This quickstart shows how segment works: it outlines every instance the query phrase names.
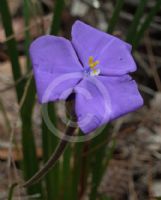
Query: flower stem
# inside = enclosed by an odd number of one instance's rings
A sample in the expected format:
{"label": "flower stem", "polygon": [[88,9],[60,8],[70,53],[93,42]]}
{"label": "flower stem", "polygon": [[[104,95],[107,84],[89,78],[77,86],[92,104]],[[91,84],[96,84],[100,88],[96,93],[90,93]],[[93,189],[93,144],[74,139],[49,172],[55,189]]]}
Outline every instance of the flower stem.
{"label": "flower stem", "polygon": [[65,140],[66,136],[72,136],[74,133],[76,128],[74,127],[68,126],[66,132],[66,133],[60,142],[57,148],[53,154],[51,156],[47,162],[41,170],[36,173],[33,177],[21,185],[23,187],[28,187],[34,184],[44,177],[49,171],[56,163],[65,150],[66,146],[67,146],[68,142],[69,141]]}

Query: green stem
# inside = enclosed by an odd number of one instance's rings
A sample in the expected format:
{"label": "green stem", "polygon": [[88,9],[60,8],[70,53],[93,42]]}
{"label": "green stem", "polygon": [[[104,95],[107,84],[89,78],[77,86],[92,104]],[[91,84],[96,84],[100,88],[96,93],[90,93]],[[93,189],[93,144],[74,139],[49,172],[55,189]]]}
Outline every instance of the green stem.
{"label": "green stem", "polygon": [[[12,68],[13,77],[15,82],[21,77],[21,70],[18,57],[18,51],[16,41],[13,37],[13,39],[9,40],[6,42],[8,54],[10,58],[11,62]],[[0,11],[4,28],[6,37],[8,37],[14,34],[13,30],[12,25],[11,17],[8,5],[7,0],[1,0],[0,5]],[[17,84],[16,87],[16,92],[18,101],[20,102],[21,98],[23,94],[23,84]]]}
{"label": "green stem", "polygon": [[[23,157],[23,165],[24,171],[23,169],[25,180],[26,180],[33,176],[38,169],[38,162],[36,152],[35,140],[34,139],[32,127],[32,117],[33,109],[35,101],[35,86],[33,77],[32,77],[29,83],[27,88],[24,95],[25,95],[23,104],[20,111],[22,122],[22,137]],[[33,194],[37,193],[41,194],[41,185],[40,183],[32,187],[28,188],[28,192],[29,194]]]}
{"label": "green stem", "polygon": [[52,22],[50,34],[52,34],[57,35],[59,31],[60,27],[61,19],[62,12],[65,4],[64,1],[65,0],[56,0],[54,9],[53,13],[54,13]]}
{"label": "green stem", "polygon": [[159,10],[160,10],[161,6],[161,0],[158,0],[155,5],[151,10],[147,16],[141,27],[137,33],[135,39],[134,38],[133,43],[134,49],[136,49],[141,39],[144,34],[145,31],[147,30],[151,23],[154,17]]}
{"label": "green stem", "polygon": [[146,4],[148,0],[141,0],[139,5],[137,9],[132,22],[128,30],[128,32],[126,38],[127,42],[132,43],[133,39],[136,35],[138,27],[140,24],[140,20],[144,12],[143,13]]}
{"label": "green stem", "polygon": [[105,172],[108,167],[109,163],[113,156],[114,151],[116,146],[116,140],[114,137],[111,142],[111,145],[107,147],[107,153],[105,163],[103,165],[102,176],[101,176],[102,178]]}
{"label": "green stem", "polygon": [[13,198],[14,189],[16,188],[17,184],[18,183],[13,183],[15,184],[12,184],[9,190],[8,199],[8,200],[12,200]]}
{"label": "green stem", "polygon": [[[59,163],[57,162],[55,167],[54,168],[46,177],[46,182],[45,182],[47,190],[47,199],[50,200],[57,200],[57,199],[59,188],[60,170]],[[58,143],[58,138],[51,133],[48,129],[43,119],[42,122],[42,136],[43,144],[44,160],[45,163],[48,158],[49,158],[55,149]],[[57,35],[59,31],[60,28],[61,16],[64,6],[64,1],[62,0],[56,0],[56,3],[54,9],[53,17],[52,21],[50,34],[52,34]],[[55,126],[56,125],[57,119],[55,112],[54,105],[50,104],[48,106],[50,118],[52,122]],[[53,183],[54,185],[54,192],[53,189]]]}
{"label": "green stem", "polygon": [[67,137],[65,136],[72,136],[74,133],[76,128],[69,125],[67,128],[66,132],[64,136],[64,138],[62,138],[54,153],[53,153],[49,159],[45,164],[41,170],[36,173],[33,177],[23,184],[21,185],[24,187],[28,187],[36,183],[46,175],[55,165],[59,159],[62,154],[64,153],[65,149],[67,146],[68,142],[65,138]]}
{"label": "green stem", "polygon": [[[26,69],[29,71],[31,69],[31,65],[29,57],[29,47],[31,39],[30,36],[30,32],[28,28],[26,31],[25,29],[25,52],[27,61],[26,62]],[[25,28],[28,27],[29,27],[30,23],[30,2],[27,0],[23,0],[23,4],[24,20]]]}
{"label": "green stem", "polygon": [[71,172],[72,174],[71,167],[71,162],[72,150],[73,150],[71,146],[68,146],[65,153],[64,152],[63,159],[63,194],[64,192],[63,196],[63,200],[67,200],[72,199],[71,192],[72,179]]}
{"label": "green stem", "polygon": [[80,159],[81,159],[81,169],[80,173],[79,188],[80,186],[79,191],[79,195],[78,199],[82,199],[82,198],[86,191],[86,187],[88,178],[88,174],[90,171],[90,167],[89,163],[90,159],[83,155],[86,154],[88,152],[90,143],[88,142],[87,142],[83,144],[83,154]]}
{"label": "green stem", "polygon": [[109,25],[107,31],[109,33],[113,33],[115,26],[118,21],[118,18],[121,10],[124,4],[124,0],[117,0],[114,11],[113,12],[111,19],[109,22]]}
{"label": "green stem", "polygon": [[[27,90],[25,94],[25,98],[24,95],[24,87],[26,80],[23,81],[23,82],[16,84],[16,91],[18,102],[21,103],[21,100],[24,97],[24,100],[20,113],[22,121],[22,140],[23,152],[24,156],[23,163],[25,179],[27,179],[31,177],[38,169],[38,165],[34,141],[32,130],[32,122],[31,117],[32,113],[33,105],[35,101],[35,89],[33,80],[31,81]],[[13,77],[15,82],[16,82],[21,79],[22,75],[20,66],[19,61],[17,45],[15,38],[14,38],[12,39],[11,39],[6,42],[7,46],[8,53],[11,61]],[[4,28],[6,36],[7,37],[14,34],[12,26],[12,22],[11,17],[9,10],[8,4],[6,0],[1,0],[0,7],[0,11]],[[39,186],[36,186],[29,189],[29,193],[33,194],[34,193],[40,193],[41,191]]]}
{"label": "green stem", "polygon": [[[81,143],[76,143],[74,149],[74,163],[72,175],[72,195],[73,199],[76,199],[77,200],[79,196],[78,193],[79,195],[79,183],[80,179],[81,167],[81,161],[83,150],[82,152],[83,148],[83,145],[85,144]],[[81,130],[79,134],[82,134]]]}
{"label": "green stem", "polygon": [[[48,128],[43,118],[42,121],[42,134],[43,152],[43,159],[45,164],[51,155],[55,150],[58,143],[58,139]],[[53,170],[50,171],[47,175],[45,179],[46,183],[47,197],[45,197],[49,200],[51,199],[53,200],[57,198],[58,189],[59,185],[59,162],[57,162]],[[49,103],[48,106],[48,113],[53,124],[56,125],[57,119],[54,111],[54,105],[51,103]]]}
{"label": "green stem", "polygon": [[[92,182],[90,196],[90,200],[95,200],[97,199],[98,187],[99,187],[102,176],[102,175],[104,168],[104,162],[105,158],[106,148],[105,146],[101,146],[94,154],[92,158],[92,164],[91,162],[92,170],[92,179],[91,184]],[[109,133],[108,135],[109,130],[109,126],[106,126],[102,133],[98,136],[92,141],[91,149],[96,147],[99,144],[105,141],[109,138]]]}

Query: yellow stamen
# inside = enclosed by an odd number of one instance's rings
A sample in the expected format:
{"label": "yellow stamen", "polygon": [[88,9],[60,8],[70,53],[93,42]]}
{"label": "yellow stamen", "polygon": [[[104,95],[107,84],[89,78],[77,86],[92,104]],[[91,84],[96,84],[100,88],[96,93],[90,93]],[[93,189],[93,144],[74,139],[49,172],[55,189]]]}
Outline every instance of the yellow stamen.
{"label": "yellow stamen", "polygon": [[89,67],[94,61],[94,59],[91,55],[89,58]]}
{"label": "yellow stamen", "polygon": [[99,63],[99,61],[95,61],[94,63],[94,59],[91,55],[89,58],[89,62],[88,63],[90,68],[92,69],[96,67]]}

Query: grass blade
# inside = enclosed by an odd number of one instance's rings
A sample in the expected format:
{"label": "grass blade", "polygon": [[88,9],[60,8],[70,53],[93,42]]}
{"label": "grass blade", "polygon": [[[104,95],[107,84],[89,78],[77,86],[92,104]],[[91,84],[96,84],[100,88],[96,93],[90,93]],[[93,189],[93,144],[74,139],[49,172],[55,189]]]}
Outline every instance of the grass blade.
{"label": "grass blade", "polygon": [[[35,102],[35,97],[36,93],[34,81],[33,77],[32,77],[24,103],[24,104],[21,110],[22,124],[22,138],[23,148],[24,158],[23,162],[24,168],[25,180],[27,180],[35,174],[35,172],[39,170],[38,163],[36,153],[36,149],[32,128],[32,112]],[[25,39],[24,43],[25,45],[26,63],[26,69],[28,72],[31,68],[31,64],[29,56],[29,47],[31,40],[30,35],[30,31],[27,29],[25,29]],[[24,21],[25,27],[29,27],[30,23],[30,19],[31,13],[30,14],[31,6],[30,1],[27,0],[23,0],[23,7]],[[40,183],[28,188],[28,193],[30,194],[34,194],[38,193],[42,196],[42,192],[41,183]],[[27,134],[28,130],[30,132]],[[31,150],[29,152],[28,148],[29,149]]]}
{"label": "grass blade", "polygon": [[[20,111],[22,122],[22,139],[23,153],[24,157],[23,162],[24,174],[25,180],[27,180],[34,175],[37,170],[38,172],[38,163],[36,153],[36,149],[35,144],[32,127],[32,117],[33,109],[35,101],[35,86],[33,77],[32,77],[28,85],[25,96],[23,104]],[[29,194],[33,194],[37,193],[41,194],[41,187],[40,183],[28,188],[28,192]]]}
{"label": "grass blade", "polygon": [[[25,179],[27,179],[31,177],[38,169],[38,165],[36,155],[34,140],[32,132],[32,126],[31,115],[35,98],[35,92],[33,80],[31,80],[30,84],[26,92],[25,97],[22,108],[20,112],[21,113],[22,125],[22,141],[24,157],[23,163]],[[20,79],[22,74],[21,75],[21,70],[19,62],[17,46],[16,40],[13,38],[6,42],[8,50],[8,53],[11,61],[12,67],[12,71],[15,82],[16,81]],[[12,22],[10,13],[7,1],[5,0],[1,0],[0,11],[4,28],[5,30],[6,37],[8,37],[13,34]],[[16,90],[18,102],[20,102],[22,97],[23,97],[23,93],[24,85],[25,81],[24,81],[16,85]],[[31,188],[30,187],[29,192],[32,194],[36,192],[36,193],[40,193],[40,191],[41,191],[39,186],[35,186]]]}
{"label": "grass blade", "polygon": [[126,38],[127,42],[132,43],[132,41],[135,36],[137,32],[138,27],[140,23],[139,24],[141,17],[142,17],[145,6],[148,0],[141,0],[134,16],[134,18],[128,30],[128,32]]}
{"label": "grass blade", "polygon": [[[43,119],[42,124],[42,134],[43,152],[43,157],[44,163],[47,161],[56,148],[56,147],[58,143],[58,139],[48,128]],[[57,200],[58,198],[57,199],[59,188],[59,162],[57,162],[53,169],[46,175],[45,183],[46,183],[47,196],[46,199],[49,200]],[[51,103],[49,103],[48,106],[48,113],[53,124],[55,125],[57,120],[55,114],[54,109],[54,105]]]}
{"label": "grass blade", "polygon": [[[104,169],[104,162],[106,150],[106,147],[104,145],[97,149],[97,150],[94,154],[92,158],[91,168],[92,174],[91,190],[90,193],[90,200],[96,200],[97,198],[97,192],[101,179]],[[92,146],[91,149],[96,147],[99,143],[100,144],[105,141],[109,138],[108,131],[109,133],[109,126],[106,126],[102,133],[95,138],[94,139],[92,142]]]}
{"label": "grass blade", "polygon": [[63,183],[63,198],[61,199],[66,200],[72,199],[71,193],[72,177],[71,175],[72,171],[71,166],[71,162],[72,152],[73,150],[71,146],[68,146],[68,147],[64,153],[63,156],[63,181],[62,179]]}
{"label": "grass blade", "polygon": [[[6,42],[8,54],[11,62],[12,68],[12,72],[15,83],[21,76],[21,70],[18,57],[18,53],[16,40],[14,38],[10,40],[9,40]],[[10,13],[7,1],[5,0],[1,0],[0,7],[0,11],[3,25],[5,32],[6,37],[8,37],[13,34],[12,22]],[[20,101],[21,98],[23,93],[23,84],[17,84],[16,87],[16,92],[18,101]]]}
{"label": "grass blade", "polygon": [[[23,162],[24,170],[25,180],[27,180],[33,176],[39,168],[39,164],[37,160],[36,151],[35,140],[33,135],[32,124],[32,119],[33,109],[35,102],[35,97],[36,93],[34,81],[33,77],[32,76],[31,82],[28,89],[21,111],[22,125],[22,138],[23,150],[24,158]],[[29,46],[31,41],[29,29],[26,29],[25,34],[25,44],[26,64],[26,69],[28,72],[31,68],[31,65],[29,55]],[[25,27],[29,27],[30,23],[30,2],[26,0],[24,0],[23,2],[24,8],[23,6],[24,15]],[[41,183],[39,183],[31,187],[28,188],[28,193],[30,194],[34,194],[39,193],[42,197],[42,192]]]}
{"label": "grass blade", "polygon": [[103,175],[103,174],[107,168],[110,160],[112,159],[113,155],[116,145],[116,140],[114,137],[111,142],[110,141],[111,145],[107,147],[107,153],[105,163],[104,162],[104,167],[102,175]]}
{"label": "grass blade", "polygon": [[13,198],[14,189],[16,188],[17,184],[18,183],[13,183],[15,184],[12,184],[9,190],[8,196],[8,200],[12,200]]}
{"label": "grass blade", "polygon": [[[82,152],[83,154],[83,148],[84,144],[82,142],[80,143],[76,143],[73,152],[74,150],[74,163],[72,175],[72,195],[73,199],[78,199],[79,191],[78,192],[79,186],[80,177],[81,171],[81,160],[83,159],[81,159],[83,155]],[[82,134],[81,132],[80,130],[80,134]]]}
{"label": "grass blade", "polygon": [[77,199],[82,199],[82,198],[86,191],[87,187],[88,175],[90,172],[90,160],[86,155],[86,154],[89,150],[90,143],[87,141],[88,142],[84,142],[83,145],[82,155],[81,158],[78,159],[81,159],[81,163],[80,168],[81,169],[80,173],[79,188],[79,198]]}
{"label": "grass blade", "polygon": [[133,43],[134,49],[136,49],[140,41],[143,36],[145,31],[147,30],[150,25],[150,24],[158,11],[160,10],[161,6],[161,0],[157,0],[156,4],[155,5],[151,10],[147,16],[145,20],[141,26],[141,27],[137,33],[135,39]]}
{"label": "grass blade", "polygon": [[52,34],[57,35],[58,33],[60,28],[61,18],[62,13],[64,6],[65,5],[64,0],[56,0],[54,9],[53,13],[54,12],[53,16],[53,20],[52,21],[50,34]]}
{"label": "grass blade", "polygon": [[[57,198],[59,194],[59,182],[60,176],[59,178],[60,168],[59,163],[58,161],[56,165],[54,168],[46,177],[46,181],[47,195],[47,199],[50,200],[56,200],[59,198]],[[49,131],[43,119],[42,121],[42,138],[43,144],[44,158],[44,162],[46,162],[55,149],[58,143],[58,138]],[[50,34],[52,34],[57,35],[59,31],[60,28],[61,16],[64,6],[64,1],[62,0],[56,0],[56,3],[54,9],[53,19],[52,21]],[[57,119],[55,113],[54,105],[50,104],[49,103],[48,107],[50,118],[54,124],[55,125],[56,125]],[[53,184],[54,186],[54,191],[53,188]]]}
{"label": "grass blade", "polygon": [[109,22],[109,25],[107,31],[109,33],[113,33],[115,26],[118,21],[118,18],[121,10],[124,4],[124,0],[117,0],[114,11],[113,12],[111,19]]}
{"label": "grass blade", "polygon": [[[27,61],[26,62],[26,68],[28,72],[31,68],[31,65],[29,57],[29,47],[31,39],[30,37],[30,33],[29,29],[25,29],[25,42],[24,40],[25,46],[24,44],[25,48],[25,52]],[[23,0],[23,6],[24,22],[25,28],[28,27],[29,27],[30,23],[30,4],[28,0]]]}

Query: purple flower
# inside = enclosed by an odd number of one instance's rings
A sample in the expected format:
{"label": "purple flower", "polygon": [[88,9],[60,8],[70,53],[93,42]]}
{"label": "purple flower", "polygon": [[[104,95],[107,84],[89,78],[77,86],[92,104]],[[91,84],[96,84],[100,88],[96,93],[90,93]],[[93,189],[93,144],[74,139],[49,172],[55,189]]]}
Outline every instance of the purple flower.
{"label": "purple flower", "polygon": [[47,35],[39,38],[33,42],[30,48],[30,53],[34,71],[38,96],[40,103],[45,103],[58,100],[65,100],[72,92],[76,92],[75,99],[75,110],[77,117],[79,126],[84,133],[89,133],[102,125],[112,120],[137,109],[143,105],[143,100],[138,90],[136,82],[127,74],[136,71],[136,65],[131,54],[131,45],[113,36],[100,31],[80,21],[76,21],[72,28],[72,41],[59,37]]}

